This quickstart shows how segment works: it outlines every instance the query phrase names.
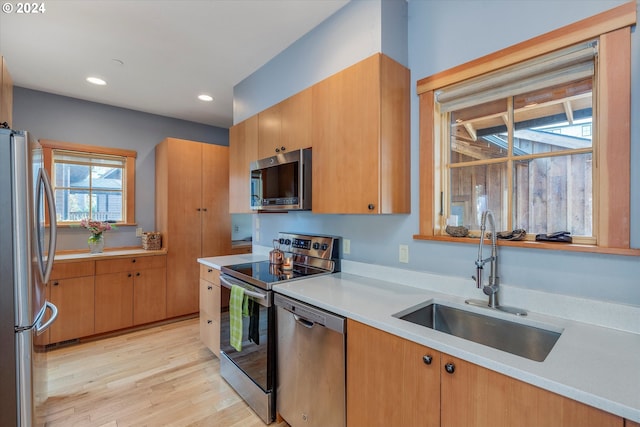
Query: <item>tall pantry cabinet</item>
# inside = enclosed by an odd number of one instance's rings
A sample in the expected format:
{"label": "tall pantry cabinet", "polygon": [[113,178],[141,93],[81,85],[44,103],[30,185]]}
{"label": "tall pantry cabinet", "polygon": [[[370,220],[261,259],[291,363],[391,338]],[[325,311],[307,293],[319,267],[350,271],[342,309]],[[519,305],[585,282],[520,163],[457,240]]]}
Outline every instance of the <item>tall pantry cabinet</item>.
{"label": "tall pantry cabinet", "polygon": [[199,271],[198,258],[229,254],[231,250],[231,217],[229,213],[229,158],[228,147],[172,138],[168,138],[156,146],[156,229],[162,233],[162,245],[167,251],[166,301],[168,318],[199,312]]}

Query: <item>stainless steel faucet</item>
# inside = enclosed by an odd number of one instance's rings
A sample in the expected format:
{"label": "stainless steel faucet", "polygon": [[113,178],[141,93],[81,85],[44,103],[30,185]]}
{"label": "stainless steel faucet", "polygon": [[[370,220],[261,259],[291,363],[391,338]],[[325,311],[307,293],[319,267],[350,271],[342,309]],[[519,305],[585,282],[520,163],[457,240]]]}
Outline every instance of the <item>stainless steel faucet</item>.
{"label": "stainless steel faucet", "polygon": [[[482,213],[481,222],[481,234],[478,249],[478,256],[475,262],[476,268],[476,275],[471,277],[475,280],[478,289],[482,289],[485,294],[489,297],[488,303],[480,300],[469,299],[465,302],[470,305],[486,307],[503,311],[522,316],[526,315],[526,311],[518,308],[503,306],[499,305],[498,298],[499,285],[498,266],[497,237],[494,216],[491,210],[487,210]],[[483,247],[486,229],[486,221],[488,217],[491,235],[491,255],[487,258],[483,258]],[[490,261],[490,269],[488,285],[484,286],[482,284],[484,265]]]}

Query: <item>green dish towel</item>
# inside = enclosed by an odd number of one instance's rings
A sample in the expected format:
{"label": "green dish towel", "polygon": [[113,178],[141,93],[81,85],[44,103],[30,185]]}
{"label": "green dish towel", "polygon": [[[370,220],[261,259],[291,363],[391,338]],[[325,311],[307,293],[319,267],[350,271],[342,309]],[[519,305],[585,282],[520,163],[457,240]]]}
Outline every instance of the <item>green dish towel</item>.
{"label": "green dish towel", "polygon": [[242,318],[244,316],[248,316],[248,300],[244,293],[244,288],[236,285],[232,285],[231,290],[229,309],[230,325],[230,345],[239,352],[242,350],[243,325]]}

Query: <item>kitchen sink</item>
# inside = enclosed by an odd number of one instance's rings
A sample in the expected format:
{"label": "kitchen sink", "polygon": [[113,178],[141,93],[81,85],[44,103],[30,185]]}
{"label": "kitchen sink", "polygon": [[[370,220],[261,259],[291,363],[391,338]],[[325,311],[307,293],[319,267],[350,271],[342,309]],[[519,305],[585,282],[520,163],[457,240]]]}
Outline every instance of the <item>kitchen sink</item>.
{"label": "kitchen sink", "polygon": [[434,302],[427,302],[395,314],[393,316],[410,322],[494,348],[539,362],[544,361],[563,331],[555,331],[502,319],[457,308]]}

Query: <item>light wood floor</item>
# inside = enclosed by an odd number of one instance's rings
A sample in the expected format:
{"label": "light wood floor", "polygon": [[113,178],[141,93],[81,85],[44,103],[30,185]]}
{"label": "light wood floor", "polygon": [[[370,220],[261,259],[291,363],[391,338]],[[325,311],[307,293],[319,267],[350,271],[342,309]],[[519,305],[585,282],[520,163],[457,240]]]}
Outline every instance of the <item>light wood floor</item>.
{"label": "light wood floor", "polygon": [[[265,427],[260,419],[219,375],[219,360],[199,341],[198,318],[183,321],[50,351],[47,358],[48,364],[49,397],[45,404],[47,426],[102,426],[106,427],[141,426]],[[288,427],[284,422],[270,425],[277,427]]]}

